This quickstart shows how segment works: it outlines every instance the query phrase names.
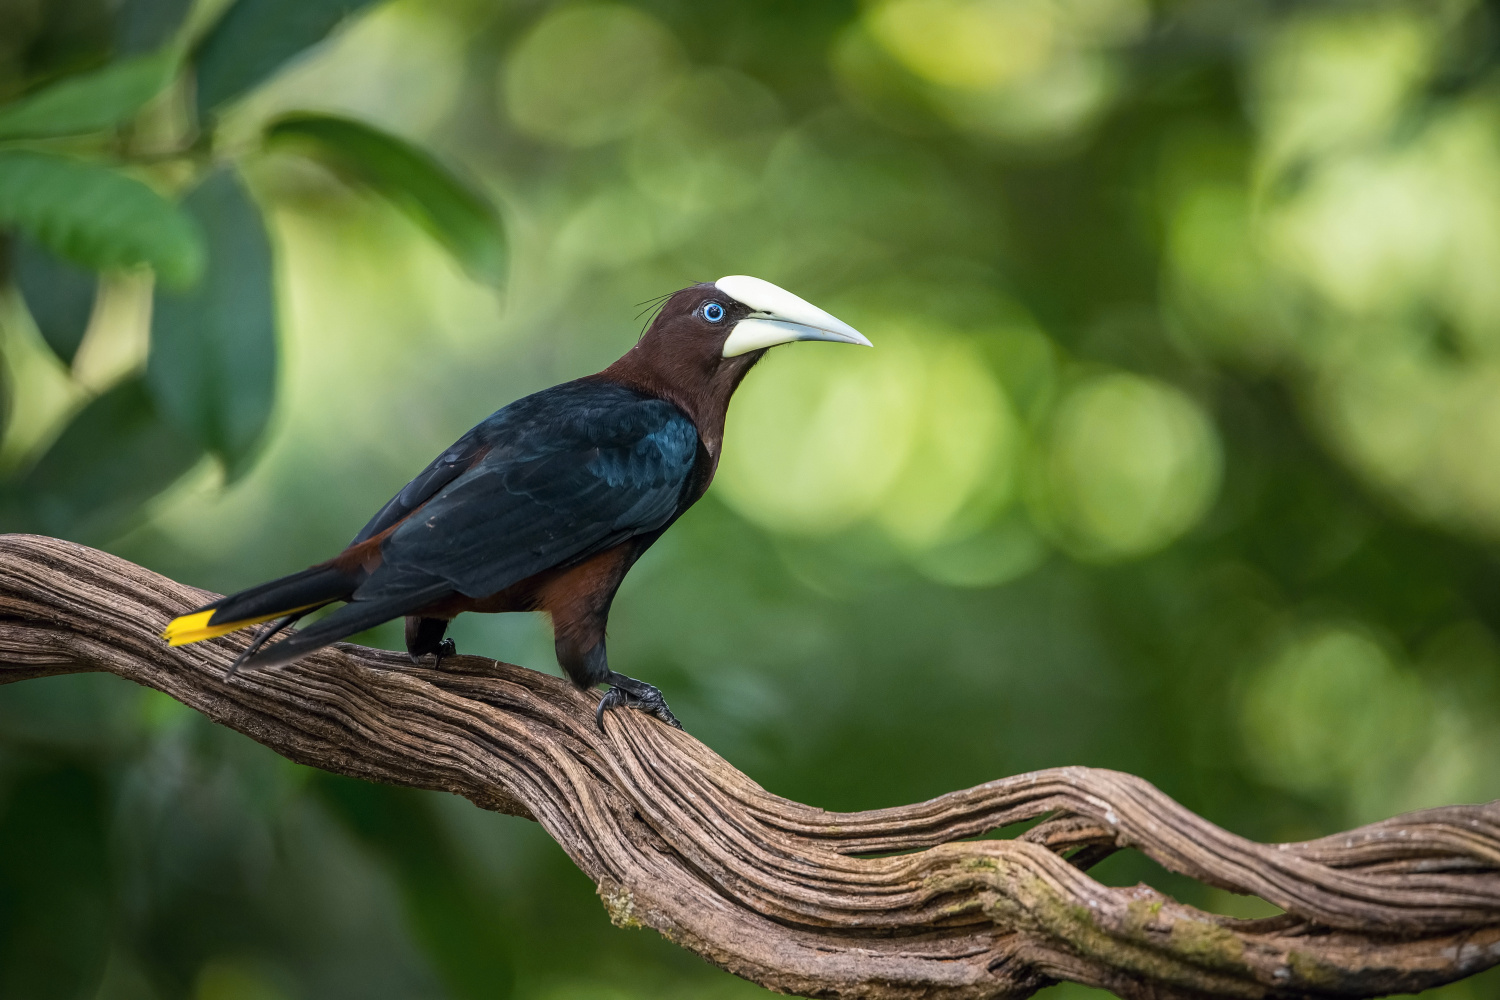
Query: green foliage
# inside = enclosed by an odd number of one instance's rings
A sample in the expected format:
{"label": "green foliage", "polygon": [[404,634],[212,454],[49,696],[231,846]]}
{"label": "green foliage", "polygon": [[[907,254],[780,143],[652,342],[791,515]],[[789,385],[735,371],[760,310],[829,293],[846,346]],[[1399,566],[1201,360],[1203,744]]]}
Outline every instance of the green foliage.
{"label": "green foliage", "polygon": [[147,381],[163,416],[199,445],[221,457],[232,475],[243,473],[271,411],[275,389],[276,343],[271,247],[258,210],[232,169],[222,168],[206,178],[184,201],[182,206],[205,235],[209,262],[201,282],[186,292],[159,291],[154,302]]}
{"label": "green foliage", "polygon": [[348,15],[370,4],[371,0],[236,0],[198,47],[194,57],[196,66],[196,101],[200,115],[208,115],[268,78],[288,60],[325,38]]}
{"label": "green foliage", "polygon": [[71,365],[88,327],[98,291],[98,276],[61,260],[24,238],[18,238],[10,245],[12,277],[45,342],[65,365]]}
{"label": "green foliage", "polygon": [[179,58],[173,51],[163,51],[116,62],[92,73],[66,78],[24,100],[0,109],[0,139],[72,135],[99,131],[117,126],[133,117],[146,103],[165,89],[177,71]]}
{"label": "green foliage", "polygon": [[192,0],[121,0],[115,11],[115,49],[117,54],[126,56],[154,50],[163,45],[175,34],[192,4]]}
{"label": "green foliage", "polygon": [[324,162],[353,183],[364,185],[388,199],[442,243],[476,280],[498,282],[505,263],[505,238],[497,212],[486,197],[446,168],[430,154],[401,139],[366,124],[342,117],[301,113],[285,116],[271,123],[265,134],[269,146],[294,150]]}
{"label": "green foliage", "polygon": [[[493,204],[426,150],[356,120],[323,115],[288,115],[250,144],[236,138],[230,163],[205,158],[219,136],[218,108],[244,95],[371,0],[237,0],[218,13],[187,59],[191,73],[182,73],[188,0],[128,0],[49,7],[39,19],[21,19],[14,50],[48,54],[7,86],[6,63],[0,60],[0,94],[23,93],[0,108],[0,234],[14,233],[10,278],[51,352],[72,370],[88,335],[100,340],[66,385],[22,386],[22,397],[74,399],[80,406],[51,405],[52,412],[77,414],[65,428],[29,420],[1,453],[21,475],[0,485],[0,526],[99,540],[131,523],[135,509],[176,480],[206,451],[218,457],[232,480],[249,470],[274,404],[278,367],[273,247],[259,209],[240,178],[272,144],[318,158],[351,183],[377,192],[421,223],[470,273],[496,284],[504,263],[505,237]],[[148,342],[142,352],[141,313],[118,306],[90,335],[98,289],[111,285],[110,273],[149,268],[155,283]],[[17,360],[31,382],[56,376]],[[24,358],[20,343],[0,341],[0,351]],[[114,58],[99,66],[102,44]]]}
{"label": "green foliage", "polygon": [[192,467],[202,454],[199,445],[161,417],[144,383],[136,377],[122,382],[88,403],[44,454],[8,491],[9,500],[18,510],[8,528],[99,542],[114,536],[139,516],[141,506]]}
{"label": "green foliage", "polygon": [[11,226],[58,255],[78,265],[95,270],[149,265],[169,286],[186,287],[197,280],[204,266],[203,238],[189,217],[143,182],[102,164],[79,158],[41,152],[16,150],[0,152],[0,225]]}
{"label": "green foliage", "polygon": [[[18,252],[0,303],[0,356],[11,417],[0,445],[0,530],[41,530],[99,544],[178,579],[225,592],[328,558],[406,478],[496,405],[607,365],[634,341],[633,303],[721,273],[756,273],[805,296],[868,333],[877,349],[779,348],[737,390],[716,485],[633,570],[610,618],[612,662],[662,687],[690,730],[770,790],[827,808],[881,807],[1036,768],[1078,763],[1132,770],[1227,828],[1267,841],[1312,838],[1413,807],[1500,797],[1500,478],[1500,166],[1497,13],[1479,2],[1243,5],[1005,0],[497,4],[467,0],[394,0],[328,37],[353,3],[205,2],[184,22],[184,0],[0,4],[0,117],[172,44],[188,53],[162,95],[97,131],[4,142],[29,172],[0,225]],[[0,687],[0,994],[40,995],[30,950],[72,969],[54,988],[94,1000],[439,998],[513,994],[545,1000],[711,1000],[764,995],[649,932],[614,929],[589,883],[537,826],[456,799],[309,774],[163,697],[107,676]],[[62,189],[52,171],[145,184],[201,241],[200,282],[168,288],[143,230],[97,232],[119,207]],[[451,628],[460,650],[553,669],[550,632],[528,616],[463,616]],[[1247,918],[1267,911],[1120,853],[1092,873],[1111,885],[1147,881],[1191,904]],[[95,256],[65,256],[28,221],[44,208]],[[239,478],[224,490],[208,475],[163,494],[211,451]],[[82,859],[76,876],[30,839],[24,822]],[[1500,989],[1495,970],[1441,995],[1484,1000]],[[97,267],[107,266],[94,324],[77,346]],[[485,192],[503,193],[514,263]],[[500,307],[492,280],[513,262],[515,293]],[[399,648],[399,623],[365,638]],[[35,873],[5,859],[40,850]]]}

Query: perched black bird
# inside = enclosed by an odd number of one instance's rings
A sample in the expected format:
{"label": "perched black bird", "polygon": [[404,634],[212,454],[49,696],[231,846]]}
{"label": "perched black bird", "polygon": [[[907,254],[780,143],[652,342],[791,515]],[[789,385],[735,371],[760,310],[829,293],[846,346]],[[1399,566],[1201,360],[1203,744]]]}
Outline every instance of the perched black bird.
{"label": "perched black bird", "polygon": [[[173,620],[162,636],[174,646],[214,638],[257,623],[271,622],[234,666],[263,667],[287,663],[317,648],[404,615],[407,647],[413,659],[431,653],[439,660],[457,650],[444,634],[450,620],[461,612],[543,611],[551,616],[558,662],[580,688],[609,684],[597,713],[620,704],[636,707],[678,725],[657,688],[609,669],[605,648],[606,620],[614,595],[633,562],[706,490],[718,465],[729,398],[749,370],[772,346],[811,339],[870,346],[858,331],[774,284],[748,276],[730,276],[673,293],[636,346],[604,371],[518,399],[485,419],[425,468],[376,514],[341,554],[305,570],[226,597]],[[266,648],[269,639],[311,611],[337,601],[348,602],[306,629]]]}

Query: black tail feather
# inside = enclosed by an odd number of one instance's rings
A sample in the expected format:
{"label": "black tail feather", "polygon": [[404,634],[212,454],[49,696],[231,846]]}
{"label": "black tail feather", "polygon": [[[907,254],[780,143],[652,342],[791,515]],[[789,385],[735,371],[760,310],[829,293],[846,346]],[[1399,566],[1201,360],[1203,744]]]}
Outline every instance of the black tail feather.
{"label": "black tail feather", "polygon": [[417,611],[452,592],[452,585],[445,582],[397,596],[373,601],[355,601],[339,608],[307,628],[251,656],[244,661],[242,668],[247,670],[286,664],[317,649],[383,623]]}
{"label": "black tail feather", "polygon": [[232,594],[197,610],[215,610],[209,624],[254,620],[280,613],[285,613],[348,598],[361,583],[360,576],[325,564],[311,568]]}

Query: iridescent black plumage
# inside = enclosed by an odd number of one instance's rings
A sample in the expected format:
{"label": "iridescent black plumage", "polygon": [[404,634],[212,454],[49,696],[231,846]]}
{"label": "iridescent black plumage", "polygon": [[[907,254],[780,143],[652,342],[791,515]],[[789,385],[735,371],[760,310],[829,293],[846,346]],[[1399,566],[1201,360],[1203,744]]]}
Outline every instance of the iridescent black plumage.
{"label": "iridescent black plumage", "polygon": [[[259,622],[280,619],[260,634],[241,660],[247,669],[281,664],[383,622],[406,617],[408,650],[414,658],[431,653],[439,659],[455,650],[444,634],[450,619],[462,612],[543,611],[551,616],[559,662],[579,686],[611,685],[599,711],[616,704],[634,705],[676,724],[657,689],[609,669],[604,631],[614,594],[633,563],[706,490],[717,466],[729,398],[769,345],[803,338],[869,343],[851,328],[769,283],[739,276],[682,290],[670,296],[636,345],[606,371],[533,394],[500,409],[462,436],[384,505],[339,555],[315,567],[216,601],[174,621],[164,636],[175,645],[207,639]],[[273,645],[263,645],[299,616],[336,601],[347,602],[322,619]],[[730,342],[739,323],[754,333],[741,348]],[[722,290],[727,282],[743,298],[761,300],[760,311]]]}

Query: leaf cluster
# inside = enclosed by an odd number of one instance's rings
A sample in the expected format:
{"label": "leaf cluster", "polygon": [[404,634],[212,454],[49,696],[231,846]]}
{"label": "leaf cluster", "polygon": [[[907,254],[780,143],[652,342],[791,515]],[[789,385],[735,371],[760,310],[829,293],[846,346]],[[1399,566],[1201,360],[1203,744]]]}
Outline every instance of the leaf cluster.
{"label": "leaf cluster", "polygon": [[[210,455],[234,479],[252,464],[274,410],[278,365],[276,252],[266,213],[245,179],[257,159],[275,152],[318,161],[347,183],[381,196],[415,219],[475,278],[497,285],[505,258],[504,232],[492,200],[430,151],[366,123],[333,115],[297,111],[261,125],[251,143],[223,143],[221,122],[247,95],[325,40],[372,0],[235,0],[227,5],[196,5],[185,0],[127,0],[111,9],[100,4],[74,56],[34,68],[0,110],[0,277],[16,297],[6,315],[0,357],[8,381],[0,423],[7,475],[0,482],[0,527],[96,540],[118,533],[140,509]],[[68,383],[72,405],[32,440],[18,438],[9,410],[27,397],[19,358],[38,341]],[[88,372],[88,354],[111,353],[105,342],[130,337],[109,301],[149,287],[149,346],[101,382]]]}

